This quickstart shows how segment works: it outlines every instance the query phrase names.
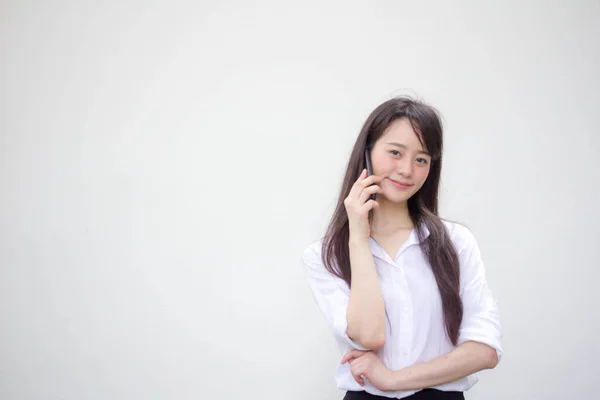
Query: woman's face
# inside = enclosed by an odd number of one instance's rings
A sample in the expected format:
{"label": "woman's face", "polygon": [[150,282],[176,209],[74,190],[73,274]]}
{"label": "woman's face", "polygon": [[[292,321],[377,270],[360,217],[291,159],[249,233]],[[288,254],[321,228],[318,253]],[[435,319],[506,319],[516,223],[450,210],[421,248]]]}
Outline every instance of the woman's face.
{"label": "woman's face", "polygon": [[416,133],[408,119],[402,118],[393,122],[375,144],[371,151],[371,158],[373,170],[373,174],[384,178],[380,184],[383,191],[382,195],[388,200],[394,203],[400,203],[405,202],[421,188],[426,180],[430,170],[431,157],[423,148]]}

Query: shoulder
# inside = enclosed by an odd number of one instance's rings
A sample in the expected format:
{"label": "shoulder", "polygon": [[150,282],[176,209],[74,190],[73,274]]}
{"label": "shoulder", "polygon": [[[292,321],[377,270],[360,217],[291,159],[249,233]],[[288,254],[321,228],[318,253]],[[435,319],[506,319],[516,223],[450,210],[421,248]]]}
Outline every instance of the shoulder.
{"label": "shoulder", "polygon": [[324,240],[320,239],[308,245],[304,250],[302,254],[302,259],[305,272],[313,282],[316,280],[320,282],[334,280],[335,282],[339,278],[329,270],[324,264],[322,254],[322,248]]}
{"label": "shoulder", "polygon": [[450,238],[456,249],[456,251],[460,253],[462,250],[472,248],[477,246],[476,238],[471,230],[467,226],[460,223],[442,219],[443,224],[446,228]]}
{"label": "shoulder", "polygon": [[322,251],[323,239],[321,239],[311,243],[303,250],[302,255],[302,259],[305,267],[310,268],[314,268],[322,265]]}

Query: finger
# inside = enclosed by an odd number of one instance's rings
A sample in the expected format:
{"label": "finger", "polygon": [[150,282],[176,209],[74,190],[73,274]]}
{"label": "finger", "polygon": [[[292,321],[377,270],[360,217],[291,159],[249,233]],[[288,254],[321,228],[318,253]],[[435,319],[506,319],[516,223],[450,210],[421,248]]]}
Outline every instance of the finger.
{"label": "finger", "polygon": [[357,190],[361,190],[368,186],[372,185],[372,184],[380,182],[383,178],[376,175],[372,175],[368,176],[365,168],[354,183],[352,187],[352,188]]}
{"label": "finger", "polygon": [[379,186],[377,185],[373,185],[364,189],[361,194],[359,198],[360,204],[364,204],[371,195],[377,193],[383,193],[383,189]]}
{"label": "finger", "polygon": [[368,173],[366,169],[363,169],[360,174],[356,180],[354,184],[355,186],[359,186],[362,181],[367,178],[368,178]]}
{"label": "finger", "polygon": [[358,192],[359,194],[361,189],[362,191],[362,187],[360,183],[363,180],[367,177],[367,170],[363,169],[359,176],[352,186],[350,191],[348,197],[358,197]]}
{"label": "finger", "polygon": [[362,386],[365,384],[363,376],[364,369],[360,363],[356,362],[351,366],[351,372],[356,382],[360,384]]}
{"label": "finger", "polygon": [[366,385],[365,384],[364,379],[363,380],[362,376],[359,375],[356,380],[357,380],[358,383],[362,386]]}
{"label": "finger", "polygon": [[345,356],[341,361],[340,363],[342,364],[347,363],[352,363],[356,358],[357,360],[357,356]]}
{"label": "finger", "polygon": [[368,353],[370,352],[356,349],[352,349],[346,353],[343,357],[340,363],[342,364],[347,363],[345,362],[351,363],[355,360],[363,356]]}
{"label": "finger", "polygon": [[382,177],[375,175],[371,175],[361,180],[359,178],[358,184],[363,188],[367,187],[380,182],[384,179]]}
{"label": "finger", "polygon": [[363,382],[364,383],[366,379],[370,378],[369,377],[370,365],[371,365],[369,361],[365,358],[364,357],[358,360],[357,361],[357,372]]}
{"label": "finger", "polygon": [[358,357],[363,353],[356,349],[352,349],[344,355],[341,361],[341,364],[345,364],[343,363],[348,362]]}
{"label": "finger", "polygon": [[[367,170],[363,170],[363,171],[357,180],[352,186],[346,199],[346,200],[351,201],[354,199],[360,199],[361,194],[365,188],[375,185],[380,182],[384,178],[374,175],[366,177],[365,172]],[[365,198],[364,200],[360,201],[361,205],[367,199]]]}
{"label": "finger", "polygon": [[378,208],[379,207],[379,203],[375,200],[371,200],[368,200],[365,204],[361,206],[361,212],[366,214],[369,210]]}

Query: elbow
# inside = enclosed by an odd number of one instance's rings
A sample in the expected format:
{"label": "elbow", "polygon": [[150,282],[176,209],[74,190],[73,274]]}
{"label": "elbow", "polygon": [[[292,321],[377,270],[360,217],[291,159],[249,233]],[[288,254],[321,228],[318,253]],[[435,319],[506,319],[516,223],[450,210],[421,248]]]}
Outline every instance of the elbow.
{"label": "elbow", "polygon": [[381,349],[385,344],[385,335],[381,334],[382,335],[376,335],[364,341],[363,346],[368,349],[373,351]]}
{"label": "elbow", "polygon": [[364,332],[358,333],[354,335],[348,331],[348,336],[354,341],[366,349],[373,351],[381,349],[385,344],[385,332]]}
{"label": "elbow", "polygon": [[376,322],[366,321],[360,318],[348,318],[348,322],[346,326],[346,333],[349,338],[367,350],[380,350],[385,344],[386,339],[385,324],[383,316],[379,321]]}
{"label": "elbow", "polygon": [[498,353],[495,348],[491,346],[481,342],[474,341],[470,341],[463,344],[467,349],[467,345],[471,354],[471,358],[478,366],[478,370],[490,369],[494,369],[498,365],[499,361]]}
{"label": "elbow", "polygon": [[485,345],[486,350],[483,355],[486,368],[489,369],[493,369],[498,365],[499,361],[498,355],[497,351],[493,347]]}

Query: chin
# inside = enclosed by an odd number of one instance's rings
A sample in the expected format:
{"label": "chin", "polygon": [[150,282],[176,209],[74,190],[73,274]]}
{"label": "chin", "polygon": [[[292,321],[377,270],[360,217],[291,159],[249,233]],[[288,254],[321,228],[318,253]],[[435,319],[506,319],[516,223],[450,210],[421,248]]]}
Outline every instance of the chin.
{"label": "chin", "polygon": [[390,202],[395,204],[399,204],[407,202],[410,197],[412,197],[413,193],[407,194],[409,193],[396,193],[392,195],[386,194],[384,194],[385,199]]}

